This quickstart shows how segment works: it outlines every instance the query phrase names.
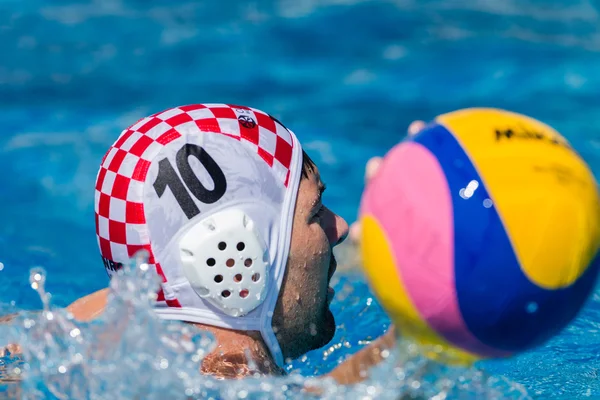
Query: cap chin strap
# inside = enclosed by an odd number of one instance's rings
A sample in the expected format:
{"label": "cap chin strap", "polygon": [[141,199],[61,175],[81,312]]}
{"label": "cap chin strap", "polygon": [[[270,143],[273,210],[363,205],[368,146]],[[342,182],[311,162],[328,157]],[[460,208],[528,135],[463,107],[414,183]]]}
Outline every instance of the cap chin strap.
{"label": "cap chin strap", "polygon": [[227,209],[216,213],[196,224],[183,235],[179,242],[179,250],[184,273],[195,292],[225,314],[234,317],[242,317],[258,307],[265,299],[269,270],[269,259],[268,248],[256,230],[254,222],[241,209]]}
{"label": "cap chin strap", "polygon": [[269,288],[271,270],[277,267],[270,264],[270,257],[268,247],[256,228],[255,223],[242,209],[233,207],[214,213],[209,217],[196,223],[179,239],[178,248],[183,274],[196,294],[207,301],[225,315],[241,319],[268,299],[266,306],[261,312],[260,334],[278,367],[284,368],[284,360],[280,346],[271,325],[273,313],[283,275],[271,284],[278,286]]}

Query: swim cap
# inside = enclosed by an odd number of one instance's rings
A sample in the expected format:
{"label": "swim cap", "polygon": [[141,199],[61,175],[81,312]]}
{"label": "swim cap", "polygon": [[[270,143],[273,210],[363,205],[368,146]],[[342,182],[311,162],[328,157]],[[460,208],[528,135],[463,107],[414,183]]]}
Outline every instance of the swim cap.
{"label": "swim cap", "polygon": [[253,108],[221,104],[203,104],[176,107],[142,119],[124,131],[103,158],[96,182],[95,205],[97,240],[106,270],[111,276],[139,250],[145,249],[162,282],[154,308],[160,317],[238,330],[259,330],[277,365],[283,366],[283,357],[271,325],[272,317],[284,274],[289,252],[294,209],[301,174],[302,156],[301,146],[294,134],[268,114]]}

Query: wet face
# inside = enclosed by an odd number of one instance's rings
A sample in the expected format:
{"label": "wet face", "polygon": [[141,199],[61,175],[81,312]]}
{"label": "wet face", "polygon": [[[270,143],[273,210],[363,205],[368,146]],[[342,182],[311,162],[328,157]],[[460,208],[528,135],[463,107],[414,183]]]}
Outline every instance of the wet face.
{"label": "wet face", "polygon": [[330,280],[336,268],[336,262],[332,252],[332,248],[344,240],[348,232],[348,225],[344,220],[323,205],[321,197],[325,188],[317,168],[311,164],[305,171],[305,175],[301,181],[296,204],[288,265],[273,318],[273,326],[285,358],[295,358],[309,351],[324,346],[332,339],[335,332],[335,320],[329,308],[334,293],[330,286]]}

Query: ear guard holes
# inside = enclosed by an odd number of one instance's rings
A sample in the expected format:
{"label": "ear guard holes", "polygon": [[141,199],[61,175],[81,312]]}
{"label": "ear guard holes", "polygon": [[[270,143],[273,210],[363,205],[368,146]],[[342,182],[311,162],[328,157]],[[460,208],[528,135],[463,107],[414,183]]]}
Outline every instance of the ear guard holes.
{"label": "ear guard holes", "polygon": [[243,316],[258,307],[264,300],[266,290],[268,258],[266,247],[255,229],[252,220],[240,210],[230,209],[213,215],[206,220],[198,222],[187,231],[179,241],[180,259],[186,276],[196,293],[227,314],[233,316]]}

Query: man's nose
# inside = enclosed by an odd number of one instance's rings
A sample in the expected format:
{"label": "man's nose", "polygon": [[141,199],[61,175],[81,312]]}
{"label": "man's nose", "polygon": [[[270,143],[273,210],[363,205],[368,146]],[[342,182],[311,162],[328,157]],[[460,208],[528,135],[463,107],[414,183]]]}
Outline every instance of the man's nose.
{"label": "man's nose", "polygon": [[341,217],[325,207],[325,212],[328,214],[326,219],[327,223],[325,229],[326,234],[330,243],[332,247],[336,246],[340,244],[348,237],[349,227],[346,221]]}

